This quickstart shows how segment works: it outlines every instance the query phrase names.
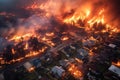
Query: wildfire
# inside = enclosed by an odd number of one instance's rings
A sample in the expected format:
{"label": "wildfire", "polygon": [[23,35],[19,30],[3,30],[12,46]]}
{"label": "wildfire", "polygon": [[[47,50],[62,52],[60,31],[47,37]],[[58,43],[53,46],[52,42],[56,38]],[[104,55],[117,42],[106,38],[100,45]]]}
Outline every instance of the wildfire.
{"label": "wildfire", "polygon": [[50,40],[46,41],[46,43],[48,43],[51,47],[56,45],[54,44],[56,43],[54,43]]}
{"label": "wildfire", "polygon": [[[58,28],[62,26],[58,24],[57,23],[53,25],[54,21],[50,21],[52,16],[59,21],[56,21],[61,24],[65,24],[65,27],[71,28],[72,26],[77,27],[78,31],[75,28],[75,32],[73,29],[73,34],[72,36],[77,38],[81,36],[77,35],[77,31],[79,34],[79,31],[82,27],[82,30],[89,34],[85,37],[89,37],[89,39],[87,40],[83,38],[83,43],[86,42],[88,42],[89,45],[93,45],[92,44],[91,40],[92,41],[96,43],[96,42],[100,42],[92,36],[95,34],[96,34],[97,38],[100,32],[100,35],[105,33],[108,32],[111,34],[108,36],[114,36],[114,33],[116,33],[120,32],[120,30],[116,27],[112,25],[108,24],[107,23],[105,11],[107,10],[105,8],[101,8],[94,12],[91,11],[94,11],[91,6],[88,4],[82,6],[84,7],[78,7],[80,6],[75,7],[73,7],[77,5],[72,6],[72,9],[70,3],[72,2],[68,3],[63,1],[68,1],[66,0],[51,0],[47,0],[47,2],[42,4],[36,3],[32,5],[27,7],[26,9],[41,10],[43,10],[43,19],[44,17],[46,18],[47,16],[47,19],[40,21],[38,21],[38,23],[44,23],[44,21],[47,22],[46,20],[48,19],[48,24],[45,24],[44,26],[40,24],[37,24],[37,20],[35,23],[34,18],[32,17],[28,19],[32,19],[31,24],[29,24],[30,28],[32,26],[33,28],[29,31],[23,29],[20,30],[14,35],[7,41],[12,41],[16,43],[23,42],[21,41],[25,42],[24,46],[24,50],[25,52],[29,51],[27,55],[27,53],[24,54],[26,54],[24,58],[22,57],[21,57],[17,59],[13,59],[12,62],[20,61],[24,59],[25,58],[35,56],[42,53],[43,52],[48,48],[46,47],[45,47],[37,51],[32,50],[29,46],[28,40],[32,37],[36,37],[38,40],[39,43],[39,41],[45,44],[46,44],[51,47],[56,46],[57,42],[52,41],[52,38],[57,36],[58,37],[56,34],[56,32],[59,32],[61,34],[63,28],[60,29]],[[75,77],[79,77],[83,75],[82,74],[77,67],[73,64],[71,64],[69,70]],[[41,35],[43,29],[42,29],[45,25],[45,30],[49,30],[49,26],[51,26],[55,29],[52,31],[53,32],[49,31],[45,33],[43,31],[44,35]],[[67,36],[64,36],[60,37],[61,41],[67,41],[72,38],[70,38]],[[12,51],[12,54],[17,54],[17,50],[13,48],[11,51]],[[38,29],[41,29],[39,35],[36,33]],[[42,17],[38,14],[42,14],[42,12],[40,13],[34,14],[37,15],[37,14],[39,15],[37,19]],[[91,49],[90,52],[90,56],[92,56],[94,55]],[[0,13],[0,15],[7,15],[7,13],[3,12],[5,13]],[[72,29],[71,31],[67,31],[67,30],[63,32],[70,32],[72,35]],[[120,60],[118,63],[114,64],[120,66]],[[61,1],[66,5],[63,6],[61,2]],[[22,30],[24,30],[23,32],[27,32],[22,34]],[[80,62],[79,60],[76,61]],[[36,44],[37,42],[37,41],[35,42]],[[19,55],[21,53],[20,51]],[[57,8],[55,7],[58,6]],[[11,15],[13,14],[8,14]],[[70,25],[69,27],[67,26]],[[100,28],[103,27],[105,28]],[[37,30],[36,28],[37,26]],[[79,27],[80,29],[78,29]],[[34,44],[34,40],[33,43]],[[36,46],[35,44],[34,46]],[[62,6],[62,9],[61,7]],[[29,23],[29,20],[28,21]],[[54,27],[55,25],[55,28]],[[54,31],[55,30],[57,31]],[[20,34],[19,32],[20,31]]]}
{"label": "wildfire", "polygon": [[19,36],[20,35],[15,35],[10,39],[8,40],[10,41],[21,42],[19,41],[23,39],[26,40],[33,36],[33,34],[29,33]]}
{"label": "wildfire", "polygon": [[82,76],[82,72],[78,69],[78,67],[73,64],[70,64],[68,71],[76,78],[80,78]]}
{"label": "wildfire", "polygon": [[39,52],[31,51],[29,51],[31,52],[24,57],[30,57],[35,56],[39,54]]}
{"label": "wildfire", "polygon": [[103,23],[103,25],[105,21],[104,16],[103,12],[104,14],[104,9],[100,10],[101,11],[97,14],[99,15],[94,16],[93,18],[88,21],[88,22],[90,25],[90,26],[94,24],[95,23]]}
{"label": "wildfire", "polygon": [[80,20],[84,20],[89,17],[90,13],[90,10],[86,10],[84,13],[80,13],[80,11],[78,15],[78,12],[69,17],[65,18],[63,21],[63,22],[68,24],[75,23],[75,24]]}
{"label": "wildfire", "polygon": [[[98,27],[102,27],[100,26],[98,26],[100,24],[106,25],[104,26],[106,27],[102,30],[100,31],[103,33],[108,32],[112,33],[111,34],[120,32],[120,31],[117,27],[113,26],[110,25],[106,23],[105,18],[105,14],[104,16],[105,9],[101,9],[98,13],[96,11],[97,14],[93,16],[91,16],[92,14],[90,10],[87,10],[83,12],[86,14],[80,14],[81,12],[80,10],[79,14],[76,14],[76,13],[69,17],[67,17],[64,19],[63,20],[64,23],[69,24],[75,25],[77,27],[84,27],[87,32],[94,31],[96,33],[101,32],[99,31],[95,31],[95,30],[94,26],[95,28],[94,23],[95,25],[96,23]],[[81,19],[82,23],[83,24],[85,25],[81,25],[81,22],[79,22]],[[85,21],[87,22],[84,22]]]}
{"label": "wildfire", "polygon": [[[109,29],[108,26],[110,24],[107,24],[106,13],[107,9],[104,7],[99,8],[97,11],[93,12],[92,13],[93,9],[93,5],[92,7],[91,2],[89,3],[85,2],[87,3],[83,4],[83,6],[81,6],[73,7],[71,2],[69,2],[69,0],[68,1],[54,0],[49,0],[44,3],[35,3],[32,5],[27,7],[26,9],[40,10],[44,10],[45,11],[44,16],[47,16],[49,18],[51,16],[55,16],[55,17],[60,19],[61,21],[62,22],[66,24],[71,24],[76,26],[77,27],[84,27],[87,32],[94,31],[95,33],[99,33],[96,31],[95,32],[94,25],[95,24],[97,23],[98,24],[102,23],[100,24],[105,24],[106,26],[104,27],[107,27],[103,30],[100,31],[103,33],[105,33],[109,31],[111,32],[111,34],[115,33],[120,32],[120,30],[114,26],[109,26]],[[52,36],[55,34],[53,33],[46,33],[46,36]],[[62,3],[66,4],[65,5],[63,9],[62,5],[63,7]],[[82,23],[82,24],[86,24],[84,25],[81,25],[81,22],[79,22],[81,19]],[[74,1],[76,2],[80,2],[80,3],[83,1]],[[93,2],[98,2],[94,0]],[[62,14],[61,11],[61,7],[62,9]],[[73,5],[75,6],[78,4]],[[58,6],[57,8],[55,7]]]}
{"label": "wildfire", "polygon": [[46,43],[50,46],[53,47],[51,46],[55,46],[55,43],[54,43],[49,39],[47,37],[43,37],[41,40]]}
{"label": "wildfire", "polygon": [[[63,22],[69,24],[67,23],[71,24],[72,23],[77,24],[79,20],[83,20],[82,21],[87,19],[88,20],[87,23],[91,26],[95,23],[101,23],[99,22],[104,23],[105,22],[104,18],[104,14],[102,13],[104,13],[104,9],[100,10],[101,11],[97,14],[99,15],[92,16],[94,17],[89,19],[90,15],[91,15],[91,11],[89,10],[84,11],[84,15],[83,12],[82,14],[80,10],[79,14],[74,13],[76,14],[74,14],[70,17],[65,18],[63,21]],[[78,12],[77,11],[77,13],[78,13]]]}
{"label": "wildfire", "polygon": [[29,57],[37,56],[37,55],[42,53],[48,48],[46,47],[42,48],[41,50],[37,51],[30,51],[30,53],[25,56],[26,58]]}
{"label": "wildfire", "polygon": [[19,62],[25,58],[23,57],[19,57],[21,58],[11,60],[9,63]]}

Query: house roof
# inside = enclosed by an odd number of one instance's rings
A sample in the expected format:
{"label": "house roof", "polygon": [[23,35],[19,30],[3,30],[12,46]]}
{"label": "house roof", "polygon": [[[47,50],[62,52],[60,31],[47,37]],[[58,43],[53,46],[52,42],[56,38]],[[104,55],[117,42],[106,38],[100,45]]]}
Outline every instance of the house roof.
{"label": "house roof", "polygon": [[32,66],[33,65],[29,62],[27,62],[23,64],[26,69],[29,70]]}
{"label": "house roof", "polygon": [[81,58],[80,59],[88,55],[88,52],[87,51],[83,49],[80,49],[76,52],[78,52],[77,57],[77,58]]}
{"label": "house roof", "polygon": [[108,46],[112,48],[115,48],[117,46],[114,44],[109,44]]}
{"label": "house roof", "polygon": [[30,62],[36,67],[39,67],[41,63],[40,59],[35,59]]}
{"label": "house roof", "polygon": [[109,70],[115,73],[119,76],[120,76],[120,68],[116,67],[115,65],[111,65],[109,68]]}
{"label": "house roof", "polygon": [[53,73],[58,75],[60,78],[62,75],[65,71],[62,67],[56,66],[55,65],[52,69],[52,71]]}

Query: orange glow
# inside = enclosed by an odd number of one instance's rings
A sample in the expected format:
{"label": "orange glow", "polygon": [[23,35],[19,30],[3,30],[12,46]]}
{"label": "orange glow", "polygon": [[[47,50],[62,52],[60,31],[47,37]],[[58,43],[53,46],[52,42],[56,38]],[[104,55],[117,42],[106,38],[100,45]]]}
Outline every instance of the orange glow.
{"label": "orange glow", "polygon": [[43,36],[42,41],[47,41],[48,40],[45,36],[44,38]]}
{"label": "orange glow", "polygon": [[81,71],[78,69],[78,67],[73,64],[70,64],[68,71],[76,78],[80,78],[82,75]]}
{"label": "orange glow", "polygon": [[16,59],[11,60],[10,62],[5,62],[9,64],[12,63],[19,62],[25,59],[26,58],[33,57],[43,53],[47,48],[48,47],[43,47],[41,50],[37,51],[30,51],[30,53],[26,54],[25,57],[21,57]]}
{"label": "orange glow", "polygon": [[90,57],[91,56],[95,55],[94,54],[91,49],[89,52]]}
{"label": "orange glow", "polygon": [[47,43],[51,46],[55,46],[55,42],[54,44],[53,42],[49,40],[45,42]]}
{"label": "orange glow", "polygon": [[120,61],[116,62],[118,63],[114,63],[112,64],[117,66],[120,67]]}
{"label": "orange glow", "polygon": [[97,16],[96,14],[93,18],[88,21],[88,22],[90,25],[90,26],[94,24],[95,23],[103,23],[103,25],[105,21],[104,16],[103,12],[104,14],[104,9],[100,10],[100,11]]}
{"label": "orange glow", "polygon": [[5,62],[3,58],[1,56],[0,58],[0,64],[5,64]]}
{"label": "orange glow", "polygon": [[[38,40],[39,41],[51,47],[57,46],[57,43],[52,42],[52,38],[59,37],[55,34],[63,31],[62,35],[63,34],[65,34],[69,33],[71,35],[71,37],[67,36],[60,37],[61,40],[65,43],[66,41],[70,42],[72,41],[72,35],[74,39],[73,40],[76,39],[75,42],[79,37],[79,41],[81,37],[82,38],[80,35],[84,34],[85,31],[85,35],[87,35],[85,39],[83,37],[82,41],[83,43],[89,41],[87,42],[91,44],[93,43],[88,40],[91,40],[95,42],[96,43],[101,41],[98,41],[102,34],[109,32],[107,37],[114,36],[114,33],[116,33],[120,32],[120,29],[119,29],[115,26],[108,24],[107,25],[106,12],[106,8],[99,8],[99,9],[94,11],[92,6],[89,3],[82,6],[81,6],[82,4],[76,7],[70,5],[72,1],[68,3],[64,1],[66,1],[68,0],[47,0],[46,3],[36,4],[35,3],[27,7],[26,9],[28,9],[38,10],[38,13],[34,14],[35,16],[36,14],[38,18],[41,17],[41,13],[42,15],[43,18],[48,18],[48,24],[43,25],[41,24],[37,24],[37,22],[32,19],[32,21],[30,20],[30,24],[26,22],[29,28],[30,25],[30,30],[24,28],[24,26],[24,24],[19,26],[23,28],[20,28],[20,30],[14,32],[17,32],[13,35],[8,36],[8,41],[13,42],[16,44],[23,41],[24,45],[24,49],[26,53],[28,51],[25,56],[25,58],[19,58],[11,61],[11,63],[14,62],[20,61],[26,58],[36,56],[43,53],[47,48],[47,47],[42,48],[42,49],[37,51],[33,51],[28,42],[28,40],[32,37],[36,37]],[[69,70],[75,77],[79,77],[83,75],[82,74],[77,67],[73,64],[71,64],[71,66],[69,69]],[[60,22],[60,25],[58,24],[53,25],[54,21],[54,18],[53,21],[52,23],[52,16],[53,18],[55,17],[57,23],[57,19],[59,24]],[[61,30],[65,28],[63,28],[59,29],[60,26],[69,27],[64,29],[66,30],[67,29],[71,31],[67,31]],[[12,54],[17,54],[16,48],[14,49],[12,49]],[[91,50],[89,50],[89,55],[92,56],[94,55],[91,48]],[[0,13],[0,15],[7,15],[6,11],[2,13]],[[71,27],[78,27],[75,29],[72,33]],[[81,63],[81,61],[77,59],[75,60],[80,63]],[[42,21],[38,21],[38,23],[45,23]],[[120,62],[119,62],[115,64],[120,66]],[[36,33],[38,32],[36,31],[40,29],[41,32]],[[39,34],[42,33],[42,29],[44,34],[46,35]],[[52,27],[49,32],[49,28],[47,27]],[[29,20],[31,17],[27,19],[29,23],[29,21]],[[13,16],[15,16],[12,14],[8,14]],[[61,2],[61,1],[64,3],[63,5]],[[43,29],[41,28],[45,27],[45,29]],[[94,39],[94,34],[96,34]],[[83,1],[85,0],[81,0],[79,1]],[[46,19],[45,20],[46,23],[47,21]],[[53,31],[51,29],[54,28]],[[55,30],[57,31],[54,32],[54,29]],[[42,10],[43,11],[43,15],[42,12]],[[79,31],[79,29],[80,30],[80,34]],[[40,9],[40,14],[39,12]],[[100,28],[103,27],[105,28]],[[83,30],[83,33],[81,33],[82,32]],[[99,35],[100,32],[100,37]],[[96,38],[97,35],[97,40]],[[61,7],[62,5],[62,9]],[[26,19],[24,20],[26,21]],[[51,21],[49,21],[50,19]],[[46,30],[46,34],[45,32]],[[87,41],[86,39],[87,37]],[[69,41],[70,39],[71,41]],[[65,26],[64,25],[65,23]],[[77,30],[78,28],[78,31]],[[77,34],[78,33],[78,36]]]}
{"label": "orange glow", "polygon": [[35,70],[35,69],[36,68],[32,67],[27,71],[31,72]]}
{"label": "orange glow", "polygon": [[89,39],[90,40],[97,41],[92,35]]}
{"label": "orange glow", "polygon": [[21,57],[20,58],[11,60],[9,63],[19,62],[25,58]]}
{"label": "orange glow", "polygon": [[[73,6],[71,2],[67,1],[64,2],[65,5],[63,9],[62,5],[63,7],[62,2],[61,0],[49,0],[47,1],[44,3],[40,3],[42,4],[37,3],[37,4],[35,3],[30,6],[29,6],[25,9],[30,9],[37,10],[35,9],[45,10],[46,13],[44,13],[44,16],[47,16],[48,18],[52,15],[53,15],[58,18],[60,18],[60,21],[61,19],[63,23],[70,24],[74,25],[78,27],[85,27],[85,30],[88,31],[94,30],[93,27],[93,26],[95,23],[100,24],[98,23],[106,24],[107,22],[107,20],[105,16],[108,14],[106,14],[107,10],[106,7],[97,7],[100,8],[96,11],[93,10],[93,4],[91,4],[92,2],[91,0],[88,4],[87,2],[85,3],[84,4],[84,0],[83,0],[83,4],[76,7],[73,7],[77,5],[77,4]],[[111,34],[115,33],[120,31],[120,30],[117,30],[119,29],[112,26],[110,28]],[[85,25],[86,24],[87,25],[83,26],[79,25],[79,20],[86,21]],[[104,29],[106,30],[102,30],[102,33],[104,33],[108,31],[108,28]],[[51,36],[54,34],[47,34],[45,35]],[[80,3],[82,2],[82,1],[74,1]],[[68,13],[65,17],[62,16],[65,14]],[[94,0],[93,1],[93,3],[98,1]],[[57,9],[56,7],[57,5]],[[62,6],[62,10],[61,9]],[[62,13],[60,12],[62,11]],[[95,12],[92,12],[93,11]]]}
{"label": "orange glow", "polygon": [[70,38],[66,36],[64,38],[63,36],[61,40],[64,41],[68,40]]}
{"label": "orange glow", "polygon": [[35,56],[39,54],[39,52],[37,52],[31,51],[30,53],[25,56],[26,57],[31,57]]}
{"label": "orange glow", "polygon": [[27,44],[26,42],[24,50],[27,50],[29,46],[28,42]]}
{"label": "orange glow", "polygon": [[15,51],[12,47],[12,54],[15,54]]}
{"label": "orange glow", "polygon": [[54,36],[54,33],[52,32],[50,33],[46,33],[46,37],[47,36],[51,37]]}
{"label": "orange glow", "polygon": [[15,35],[10,39],[8,40],[18,42],[23,39],[26,40],[30,38],[33,34],[29,33],[28,34],[20,35],[22,36],[16,35]]}
{"label": "orange glow", "polygon": [[54,43],[46,37],[43,37],[41,40],[46,43],[50,46],[55,46],[55,43]]}
{"label": "orange glow", "polygon": [[83,63],[83,61],[77,58],[74,59],[79,63]]}
{"label": "orange glow", "polygon": [[[71,24],[72,23],[76,23],[80,20],[85,20],[88,16],[89,18],[90,12],[90,10],[86,10],[86,12],[81,14],[77,14],[79,13],[73,15],[73,16],[65,18],[63,21],[65,23]],[[83,15],[84,14],[86,15]]]}
{"label": "orange glow", "polygon": [[42,53],[43,52],[48,48],[46,47],[42,48],[41,50],[37,51],[30,51],[30,53],[29,53],[24,57],[30,57],[37,56],[37,55]]}

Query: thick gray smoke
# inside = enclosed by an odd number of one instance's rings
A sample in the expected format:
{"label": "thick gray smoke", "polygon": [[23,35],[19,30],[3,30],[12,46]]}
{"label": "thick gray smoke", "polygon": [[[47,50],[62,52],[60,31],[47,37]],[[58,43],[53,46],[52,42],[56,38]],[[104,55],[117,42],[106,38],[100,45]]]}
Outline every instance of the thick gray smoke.
{"label": "thick gray smoke", "polygon": [[[98,9],[103,7],[107,9],[106,14],[107,14],[106,17],[108,21],[108,23],[110,22],[111,24],[111,22],[117,26],[119,25],[120,17],[120,8],[119,3],[120,5],[120,0],[0,0],[0,14],[4,14],[5,12],[5,15],[0,15],[0,35],[4,35],[9,32],[10,33],[14,32],[13,26],[15,28],[19,26],[17,25],[20,25],[19,21],[20,19],[24,19],[26,20],[30,18],[28,17],[32,17],[36,11],[28,10],[24,8],[33,4],[40,4],[44,3],[44,4],[49,1],[53,1],[49,5],[47,4],[45,4],[49,6],[46,8],[48,8],[48,12],[53,15],[63,15],[68,12],[73,10],[74,13],[79,8],[84,7],[84,5],[88,4],[92,6],[92,12],[94,12],[93,15],[95,14]],[[25,21],[28,22],[30,21]]]}

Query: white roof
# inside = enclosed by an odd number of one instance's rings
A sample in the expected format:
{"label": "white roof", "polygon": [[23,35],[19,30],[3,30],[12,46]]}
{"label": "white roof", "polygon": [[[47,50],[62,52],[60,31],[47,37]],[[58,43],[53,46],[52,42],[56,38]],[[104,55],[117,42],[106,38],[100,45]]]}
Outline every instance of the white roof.
{"label": "white roof", "polygon": [[115,73],[119,76],[120,76],[120,68],[116,67],[115,65],[111,65],[109,68],[109,70]]}
{"label": "white roof", "polygon": [[56,66],[55,65],[52,69],[52,71],[54,74],[58,74],[59,77],[60,75],[60,78],[65,71],[62,67]]}
{"label": "white roof", "polygon": [[114,48],[117,46],[114,44],[109,44],[109,47]]}
{"label": "white roof", "polygon": [[31,67],[32,69],[32,64],[29,62],[27,62],[23,64],[26,69],[29,70]]}

